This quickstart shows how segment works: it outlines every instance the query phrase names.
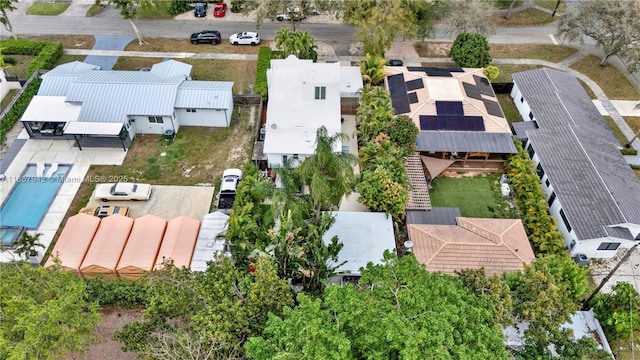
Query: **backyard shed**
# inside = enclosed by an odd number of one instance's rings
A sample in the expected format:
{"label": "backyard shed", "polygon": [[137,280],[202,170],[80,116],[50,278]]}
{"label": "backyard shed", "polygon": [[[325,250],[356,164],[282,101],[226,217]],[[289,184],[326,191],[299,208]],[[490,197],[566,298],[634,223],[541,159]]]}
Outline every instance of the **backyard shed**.
{"label": "backyard shed", "polygon": [[215,211],[204,216],[202,220],[201,226],[196,243],[190,267],[192,271],[205,271],[207,267],[207,262],[214,260],[216,253],[224,253],[225,243],[224,238],[218,237],[226,231],[229,216],[219,211]]}
{"label": "backyard shed", "polygon": [[100,224],[100,218],[85,214],[78,214],[69,218],[64,227],[44,267],[51,267],[55,265],[55,258],[59,259],[59,265],[63,270],[72,271],[80,276],[80,267],[91,244],[94,236]]}
{"label": "backyard shed", "polygon": [[162,261],[171,259],[177,268],[188,267],[190,266],[196,242],[200,228],[200,221],[186,216],[181,216],[169,220],[167,225],[154,268],[154,270],[162,268]]}
{"label": "backyard shed", "polygon": [[112,278],[117,277],[116,268],[132,228],[133,224],[133,219],[119,214],[115,214],[107,217],[102,220],[95,235],[83,262],[80,268],[81,275],[85,277],[104,276],[108,278]]}
{"label": "backyard shed", "polygon": [[165,231],[167,224],[166,220],[157,216],[149,214],[135,219],[132,229],[117,266],[116,269],[118,276],[126,278],[136,278],[153,269],[155,262]]}

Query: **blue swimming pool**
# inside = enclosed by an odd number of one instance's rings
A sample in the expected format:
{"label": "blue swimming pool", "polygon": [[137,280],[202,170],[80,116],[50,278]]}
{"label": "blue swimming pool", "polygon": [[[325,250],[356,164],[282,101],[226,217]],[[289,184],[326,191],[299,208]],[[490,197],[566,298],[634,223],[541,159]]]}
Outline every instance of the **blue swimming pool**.
{"label": "blue swimming pool", "polygon": [[38,227],[61,186],[62,186],[71,167],[70,165],[57,165],[57,170],[49,164],[43,165],[28,164],[21,177],[16,179],[16,183],[13,188],[8,197],[4,202],[0,210],[0,226],[4,227],[15,226],[22,226],[29,229],[34,229]]}

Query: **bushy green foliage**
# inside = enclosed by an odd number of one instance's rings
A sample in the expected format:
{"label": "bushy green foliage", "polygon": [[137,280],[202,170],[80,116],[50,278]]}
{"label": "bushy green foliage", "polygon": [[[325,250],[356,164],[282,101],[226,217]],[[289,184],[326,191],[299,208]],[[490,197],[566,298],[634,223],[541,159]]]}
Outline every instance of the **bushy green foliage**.
{"label": "bushy green foliage", "polygon": [[483,68],[487,66],[491,63],[492,59],[489,53],[490,49],[487,39],[483,35],[476,33],[466,33],[466,32],[458,35],[454,41],[450,51],[449,55],[456,64],[457,66],[467,68]]}
{"label": "bushy green foliage", "polygon": [[272,58],[272,52],[271,48],[266,46],[262,46],[259,50],[257,63],[256,68],[256,78],[254,86],[254,91],[258,94],[262,95],[263,101],[266,101],[268,97],[268,88],[266,72],[270,67],[270,62]]}
{"label": "bushy green foliage", "polygon": [[614,339],[629,337],[631,333],[640,330],[640,298],[637,292],[631,284],[626,282],[618,282],[613,288],[613,292],[609,294],[601,293],[597,294],[590,303],[596,316],[600,321],[603,328],[608,335]]}
{"label": "bushy green foliage", "polygon": [[39,54],[46,45],[51,42],[45,41],[19,40],[2,40],[0,43],[0,48],[3,48],[3,54],[25,55],[30,56],[35,56]]}
{"label": "bushy green foliage", "polygon": [[26,88],[14,104],[12,108],[3,119],[0,119],[0,138],[2,143],[4,143],[6,134],[10,131],[13,126],[21,117],[28,106],[32,98],[36,95],[42,80],[38,78],[32,81]]}
{"label": "bushy green foliage", "polygon": [[410,155],[415,153],[416,146],[415,142],[419,131],[412,118],[406,115],[400,115],[393,117],[390,121],[386,123],[382,131],[388,135],[389,135],[391,141],[399,146],[403,157]]}
{"label": "bushy green foliage", "polygon": [[169,12],[170,14],[175,15],[183,13],[190,10],[191,8],[191,1],[189,0],[172,0],[170,5]]}
{"label": "bushy green foliage", "polygon": [[393,216],[396,221],[399,220],[400,214],[404,213],[404,208],[408,201],[408,192],[407,187],[393,180],[393,174],[387,169],[382,166],[379,166],[372,170],[363,171],[361,180],[357,185],[356,189],[360,195],[359,201],[369,209],[373,211],[385,212]]}
{"label": "bushy green foliage", "polygon": [[35,59],[29,64],[28,68],[27,75],[30,76],[35,72],[42,69],[49,70],[53,68],[58,59],[62,56],[63,52],[63,47],[61,43],[57,42],[51,42],[44,46],[43,48]]}
{"label": "bushy green foliage", "polygon": [[292,31],[284,27],[276,32],[275,41],[277,48],[282,51],[283,59],[290,55],[294,55],[299,59],[309,59],[316,61],[318,56],[317,51],[317,46],[313,37],[306,31]]}
{"label": "bushy green foliage", "polygon": [[631,148],[623,148],[619,151],[624,155],[637,155],[638,153],[639,152],[635,149]]}
{"label": "bushy green foliage", "polygon": [[495,66],[489,65],[488,64],[483,70],[484,75],[489,79],[487,80],[492,81],[495,79],[499,76],[499,68]]}
{"label": "bushy green foliage", "polygon": [[93,339],[92,334],[101,317],[98,305],[86,299],[84,280],[72,273],[51,268],[34,267],[25,262],[20,263],[0,263],[0,273],[2,277],[0,284],[0,359],[57,359],[64,358],[68,351],[82,352]]}
{"label": "bushy green foliage", "polygon": [[109,305],[125,308],[130,308],[145,305],[148,299],[145,285],[143,281],[122,278],[108,279],[100,277],[86,279],[87,287],[87,298],[98,303],[102,306]]}
{"label": "bushy green foliage", "polygon": [[4,56],[3,59],[4,64],[7,65],[15,65],[16,63],[16,62],[15,58],[8,56]]}
{"label": "bushy green foliage", "polygon": [[507,171],[509,175],[510,185],[515,195],[515,199],[519,209],[521,218],[529,239],[532,243],[536,253],[547,254],[565,254],[565,248],[563,235],[558,231],[555,220],[549,213],[548,205],[545,198],[540,182],[539,178],[534,170],[533,163],[528,157],[521,144],[516,141],[516,146],[518,153],[511,156],[506,164]]}

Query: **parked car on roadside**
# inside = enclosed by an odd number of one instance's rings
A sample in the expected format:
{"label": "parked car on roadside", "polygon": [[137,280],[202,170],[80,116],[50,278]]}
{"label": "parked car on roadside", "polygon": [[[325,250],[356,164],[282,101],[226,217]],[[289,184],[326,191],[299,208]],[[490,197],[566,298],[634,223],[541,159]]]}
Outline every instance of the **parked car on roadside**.
{"label": "parked car on roadside", "polygon": [[227,4],[223,2],[218,2],[220,3],[215,4],[213,12],[213,16],[216,17],[224,17],[226,13],[227,8]]}
{"label": "parked car on roadside", "polygon": [[229,39],[230,43],[234,45],[256,45],[260,43],[260,35],[255,32],[240,32],[242,33],[237,33],[230,36]]}
{"label": "parked car on roadside", "polygon": [[124,216],[128,216],[129,212],[129,207],[124,206],[106,205],[94,207],[85,207],[80,209],[79,213],[82,213],[102,218],[106,217],[110,215],[119,214]]}
{"label": "parked car on roadside", "polygon": [[220,44],[221,40],[221,35],[219,31],[213,30],[204,30],[197,33],[191,34],[190,39],[191,43],[195,45],[201,43]]}
{"label": "parked car on roadside", "polygon": [[388,61],[389,66],[403,66],[403,61],[399,59],[392,59]]}
{"label": "parked car on roadside", "polygon": [[288,21],[292,19],[295,21],[299,21],[307,17],[306,16],[306,15],[300,11],[300,8],[295,7],[297,8],[292,9],[288,9],[285,11],[276,15],[276,20],[279,21]]}
{"label": "parked car on roadside", "polygon": [[105,202],[113,200],[116,201],[120,200],[123,201],[140,201],[149,200],[151,193],[151,184],[143,184],[124,182],[118,183],[105,183],[96,185],[94,198]]}
{"label": "parked car on roadside", "polygon": [[195,4],[194,9],[194,16],[199,18],[204,17],[206,17],[207,10],[208,8],[208,4],[206,3],[199,2]]}

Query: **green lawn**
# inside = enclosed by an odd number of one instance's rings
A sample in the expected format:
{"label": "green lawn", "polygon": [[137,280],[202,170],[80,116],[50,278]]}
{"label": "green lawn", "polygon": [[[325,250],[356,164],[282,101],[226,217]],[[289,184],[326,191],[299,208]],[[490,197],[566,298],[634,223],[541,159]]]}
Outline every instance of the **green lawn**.
{"label": "green lawn", "polygon": [[550,17],[552,15],[534,8],[530,8],[523,11],[517,12],[512,12],[512,15],[510,19],[506,19],[501,15],[494,15],[493,19],[496,26],[509,27],[521,27],[541,25],[547,24],[556,21],[559,17]]}
{"label": "green lawn", "polygon": [[5,69],[6,73],[10,76],[17,77],[22,80],[26,80],[28,78],[27,75],[28,66],[35,56],[18,55],[9,54],[4,55],[15,59],[16,63],[13,65]]}
{"label": "green lawn", "polygon": [[495,64],[499,69],[500,72],[498,77],[491,82],[497,83],[506,82],[512,82],[512,74],[518,72],[530,70],[535,69],[542,67],[538,65],[515,65],[507,64],[503,65],[499,64]]}
{"label": "green lawn", "polygon": [[523,44],[490,44],[490,55],[495,59],[539,59],[554,62],[558,62],[576,53],[578,50],[569,46],[549,45]]}
{"label": "green lawn", "polygon": [[614,66],[610,65],[600,66],[600,58],[590,55],[571,65],[571,68],[587,76],[596,82],[603,90],[609,99],[614,100],[639,100],[640,94],[629,82],[624,75]]}
{"label": "green lawn", "polygon": [[509,94],[497,94],[498,100],[507,119],[509,123],[523,121],[512,98]]}
{"label": "green lawn", "polygon": [[[557,12],[562,12],[566,10],[567,8],[565,1],[560,1],[559,6],[557,0],[534,0],[534,3],[539,6],[552,10],[556,9],[556,5],[558,5]],[[558,14],[555,15],[558,16]]]}
{"label": "green lawn", "polygon": [[458,178],[446,177],[438,177],[432,181],[433,186],[429,193],[431,198],[431,202],[434,207],[456,207],[460,208],[462,216],[468,217],[491,218],[517,218],[515,208],[510,207],[500,193],[499,182],[500,174],[489,174],[487,175],[479,175],[472,177],[462,177]]}
{"label": "green lawn", "polygon": [[37,15],[52,16],[56,16],[61,14],[67,10],[71,3],[69,2],[60,3],[56,2],[36,2],[31,5],[27,11],[27,15]]}

